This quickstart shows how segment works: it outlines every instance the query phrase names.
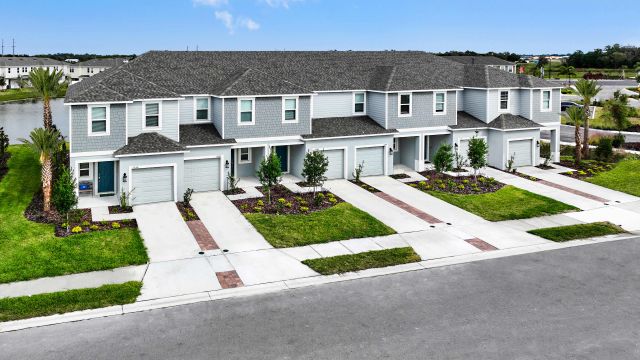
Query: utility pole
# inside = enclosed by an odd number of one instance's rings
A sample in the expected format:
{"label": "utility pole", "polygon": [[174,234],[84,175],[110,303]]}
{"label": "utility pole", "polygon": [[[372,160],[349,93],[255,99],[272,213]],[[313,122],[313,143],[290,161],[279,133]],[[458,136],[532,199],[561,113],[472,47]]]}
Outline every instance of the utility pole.
{"label": "utility pole", "polygon": [[2,39],[1,42],[1,54],[0,56],[3,56],[4,54],[4,39]]}
{"label": "utility pole", "polygon": [[15,55],[15,40],[13,37],[12,42],[12,55],[16,56]]}

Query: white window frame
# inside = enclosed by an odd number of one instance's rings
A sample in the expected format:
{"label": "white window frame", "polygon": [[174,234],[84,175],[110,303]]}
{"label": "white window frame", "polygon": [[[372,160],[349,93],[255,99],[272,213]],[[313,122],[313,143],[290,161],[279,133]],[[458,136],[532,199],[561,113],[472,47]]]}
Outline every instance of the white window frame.
{"label": "white window frame", "polygon": [[[110,136],[110,106],[107,104],[96,104],[94,105],[89,105],[88,108],[87,121],[88,119],[88,136]],[[98,107],[102,107],[106,108],[106,132],[98,132],[94,133],[92,130],[92,124],[93,120],[92,115],[92,109]]]}
{"label": "white window frame", "polygon": [[[540,95],[540,111],[543,112],[550,112],[552,109],[552,90],[541,90]],[[547,92],[549,93],[549,106],[548,108],[544,108],[544,93]]]}
{"label": "white window frame", "polygon": [[[211,98],[209,97],[194,97],[193,104],[193,118],[194,122],[202,122],[202,123],[211,121]],[[197,106],[197,101],[200,99],[207,99],[207,118],[205,119],[198,119],[197,116],[198,107]]]}
{"label": "white window frame", "polygon": [[[162,102],[158,101],[151,101],[147,102],[143,102],[142,105],[142,127],[143,131],[154,131],[161,130],[162,128]],[[146,119],[147,115],[146,110],[146,106],[150,104],[158,104],[158,126],[147,126],[146,123]]]}
{"label": "white window frame", "polygon": [[[282,97],[282,123],[298,123],[299,121],[299,97],[295,96],[290,96],[286,97]],[[290,120],[285,119],[286,104],[286,100],[295,100],[295,115],[294,119],[290,119]]]}
{"label": "white window frame", "polygon": [[[238,151],[238,164],[248,164],[252,163],[252,148],[239,148]],[[242,152],[243,150],[247,150],[248,152],[248,156],[247,160],[242,160]]]}
{"label": "white window frame", "polygon": [[[91,162],[81,162],[79,163],[78,164],[78,175],[79,179],[91,179],[92,177],[92,167],[93,167]],[[84,170],[86,170],[88,171],[88,175],[82,175],[82,171]],[[85,164],[88,166],[87,169],[82,169],[82,165]]]}
{"label": "white window frame", "polygon": [[[404,92],[406,93],[398,93],[398,100],[397,98],[398,106],[397,110],[398,116],[399,117],[411,117],[412,115],[412,93],[408,93]],[[409,95],[409,113],[407,114],[402,114],[401,112],[401,108],[402,104],[401,101],[401,97],[404,95]]]}
{"label": "white window frame", "polygon": [[[510,110],[511,99],[510,92],[508,89],[501,89],[503,90],[498,90],[498,111],[501,112],[509,112]],[[501,106],[502,103],[501,96],[503,92],[506,92],[507,94],[507,108],[505,109],[504,110]]]}
{"label": "white window frame", "polygon": [[[255,125],[256,116],[255,111],[255,98],[238,98],[237,105],[237,124],[240,126]],[[242,122],[241,119],[241,102],[245,100],[249,100],[252,101],[252,121],[250,122]]]}
{"label": "white window frame", "polygon": [[[446,115],[447,111],[447,92],[445,91],[441,91],[437,92],[433,92],[433,115]],[[438,112],[436,111],[437,95],[440,94],[444,94],[443,108],[443,112]]]}
{"label": "white window frame", "polygon": [[[355,92],[353,93],[352,102],[352,114],[355,115],[365,115],[366,113],[366,105],[367,99],[366,92]],[[355,110],[355,105],[360,103],[356,102],[356,95],[359,94],[363,94],[363,100],[362,105],[363,103],[363,109],[360,113]]]}

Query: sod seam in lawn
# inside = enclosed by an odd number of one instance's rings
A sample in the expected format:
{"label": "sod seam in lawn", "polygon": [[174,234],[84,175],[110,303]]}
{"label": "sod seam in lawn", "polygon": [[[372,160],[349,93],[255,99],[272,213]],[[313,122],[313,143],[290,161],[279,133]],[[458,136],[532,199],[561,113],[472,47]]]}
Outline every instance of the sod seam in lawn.
{"label": "sod seam in lawn", "polygon": [[640,160],[623,160],[616,164],[616,165],[613,169],[599,173],[592,177],[584,179],[591,183],[611,189],[627,193],[636,196],[640,196]]}
{"label": "sod seam in lawn", "polygon": [[340,203],[330,208],[308,214],[284,215],[260,214],[255,213],[245,214],[246,218],[271,245],[278,248],[300,246],[348,239],[390,235],[396,232],[369,214],[347,203]]}
{"label": "sod seam in lawn", "polygon": [[314,259],[306,260],[301,262],[320,274],[326,275],[356,271],[373,268],[377,268],[403,264],[421,261],[420,256],[410,247],[388,249],[371,251],[361,253]]}
{"label": "sod seam in lawn", "polygon": [[4,298],[0,299],[0,322],[16,320],[83,310],[101,308],[116,305],[121,305],[133,303],[140,294],[142,283],[133,281],[120,284],[110,284],[95,288],[78,289],[37,295],[11,298]]}
{"label": "sod seam in lawn", "polygon": [[61,238],[54,235],[54,225],[31,222],[23,216],[23,212],[40,186],[40,168],[36,155],[23,145],[15,145],[8,148],[12,155],[9,161],[9,171],[0,182],[0,243],[0,283],[28,280],[42,277],[55,276],[92,271],[112,269],[124,266],[144,264],[148,261],[146,249],[137,229],[126,229],[90,232]]}
{"label": "sod seam in lawn", "polygon": [[490,221],[498,221],[529,218],[550,215],[578,210],[576,207],[509,185],[508,185],[493,193],[463,195],[459,194],[454,194],[437,191],[429,191],[429,194]]}
{"label": "sod seam in lawn", "polygon": [[625,232],[625,230],[616,225],[606,222],[596,222],[594,223],[582,224],[545,228],[529,230],[528,233],[539,236],[546,239],[558,242],[602,236],[623,233]]}

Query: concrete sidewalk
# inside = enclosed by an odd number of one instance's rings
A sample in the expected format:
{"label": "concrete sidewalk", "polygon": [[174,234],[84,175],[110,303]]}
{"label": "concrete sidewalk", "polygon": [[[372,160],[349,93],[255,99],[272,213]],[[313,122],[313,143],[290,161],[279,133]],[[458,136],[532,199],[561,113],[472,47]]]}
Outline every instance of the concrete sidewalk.
{"label": "concrete sidewalk", "polygon": [[411,214],[346,180],[332,180],[326,182],[324,186],[336,195],[355,206],[373,216],[399,233],[425,230],[429,228],[429,224]]}

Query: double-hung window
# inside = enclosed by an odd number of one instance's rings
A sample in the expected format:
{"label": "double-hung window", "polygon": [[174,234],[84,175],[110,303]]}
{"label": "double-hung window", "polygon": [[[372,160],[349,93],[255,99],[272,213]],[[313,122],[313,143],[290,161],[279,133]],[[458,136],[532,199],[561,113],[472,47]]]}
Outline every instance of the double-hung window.
{"label": "double-hung window", "polygon": [[549,90],[543,90],[541,93],[541,111],[550,111],[551,109],[551,91]]}
{"label": "double-hung window", "polygon": [[363,92],[357,92],[355,93],[354,94],[354,114],[363,114],[365,111],[365,93]]}
{"label": "double-hung window", "polygon": [[436,92],[434,95],[434,114],[446,114],[446,93],[444,92]]}
{"label": "double-hung window", "polygon": [[499,92],[500,98],[500,100],[499,109],[503,111],[508,111],[509,109],[509,91],[507,90],[503,90]]}
{"label": "double-hung window", "polygon": [[298,104],[298,98],[292,97],[288,98],[283,98],[283,122],[297,122],[298,118],[297,119],[298,110],[297,112]]}
{"label": "double-hung window", "polygon": [[109,123],[108,118],[109,114],[109,110],[107,106],[91,106],[89,109],[89,135],[109,135]]}
{"label": "double-hung window", "polygon": [[195,101],[195,120],[198,121],[205,121],[209,120],[209,99],[207,98],[196,98]]}
{"label": "double-hung window", "polygon": [[79,176],[82,177],[90,177],[90,163],[80,163],[79,166]]}
{"label": "double-hung window", "polygon": [[251,149],[249,148],[240,148],[239,151],[239,162],[240,164],[244,164],[251,163]]}
{"label": "double-hung window", "polygon": [[160,120],[160,103],[145,103],[144,107],[145,111],[144,128],[160,128],[161,125]]}
{"label": "double-hung window", "polygon": [[239,99],[239,107],[238,120],[240,124],[254,124],[255,122],[254,114],[255,110],[255,106],[254,99]]}
{"label": "double-hung window", "polygon": [[399,96],[398,112],[398,116],[402,117],[403,116],[411,116],[412,110],[412,97],[411,93],[406,93],[402,94],[402,92]]}

